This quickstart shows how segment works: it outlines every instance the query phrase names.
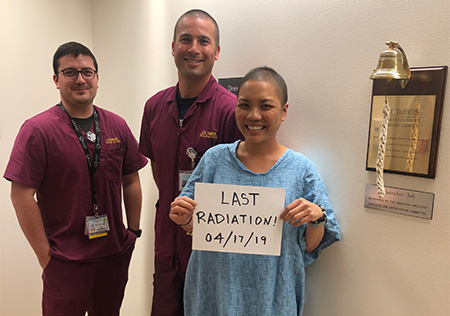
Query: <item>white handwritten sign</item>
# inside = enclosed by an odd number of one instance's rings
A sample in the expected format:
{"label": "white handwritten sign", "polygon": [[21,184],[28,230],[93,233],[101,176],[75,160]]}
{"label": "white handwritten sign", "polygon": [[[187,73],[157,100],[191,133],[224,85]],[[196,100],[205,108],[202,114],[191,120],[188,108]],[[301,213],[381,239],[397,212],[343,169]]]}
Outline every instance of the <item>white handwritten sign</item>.
{"label": "white handwritten sign", "polygon": [[283,221],[278,218],[284,208],[285,188],[274,188],[217,184],[195,183],[195,200],[197,204],[193,219],[194,230],[193,239],[193,249],[214,251],[270,255],[280,256]]}

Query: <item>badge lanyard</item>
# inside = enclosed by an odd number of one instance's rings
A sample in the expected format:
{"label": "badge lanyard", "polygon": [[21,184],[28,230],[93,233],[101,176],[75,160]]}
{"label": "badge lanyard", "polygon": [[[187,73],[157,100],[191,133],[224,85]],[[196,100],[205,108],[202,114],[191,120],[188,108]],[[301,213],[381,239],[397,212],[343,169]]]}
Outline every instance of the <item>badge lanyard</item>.
{"label": "badge lanyard", "polygon": [[77,124],[64,107],[61,102],[58,105],[68,116],[71,121],[74,130],[77,136],[84,151],[87,162],[91,180],[92,195],[94,211],[94,215],[98,217],[99,211],[97,202],[96,183],[94,175],[98,167],[101,147],[101,138],[100,133],[99,118],[97,110],[94,108],[93,110],[94,114],[93,114],[95,134],[95,148],[94,152],[93,163],[91,160],[91,156],[84,137],[81,132]]}

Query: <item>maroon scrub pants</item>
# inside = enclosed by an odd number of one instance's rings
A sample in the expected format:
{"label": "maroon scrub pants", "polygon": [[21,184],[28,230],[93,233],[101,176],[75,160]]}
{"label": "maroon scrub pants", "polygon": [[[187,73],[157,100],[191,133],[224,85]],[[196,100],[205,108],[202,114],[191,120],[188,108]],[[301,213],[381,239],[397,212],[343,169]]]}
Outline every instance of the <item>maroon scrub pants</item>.
{"label": "maroon scrub pants", "polygon": [[175,258],[172,265],[159,261],[155,259],[154,289],[151,316],[184,316],[183,301],[183,296],[185,277],[186,271],[181,270],[179,261]]}
{"label": "maroon scrub pants", "polygon": [[119,256],[95,262],[80,263],[65,261],[52,257],[42,276],[44,285],[42,305],[43,311],[43,316],[84,316],[87,310],[89,316],[114,316],[119,315],[120,308],[122,303],[125,287],[128,280],[128,270],[134,246]]}

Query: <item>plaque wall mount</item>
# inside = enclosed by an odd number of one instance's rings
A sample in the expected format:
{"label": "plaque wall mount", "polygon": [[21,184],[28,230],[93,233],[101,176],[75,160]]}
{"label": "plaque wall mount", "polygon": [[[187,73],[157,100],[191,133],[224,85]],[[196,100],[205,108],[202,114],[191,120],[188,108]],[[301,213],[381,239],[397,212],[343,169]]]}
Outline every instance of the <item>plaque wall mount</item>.
{"label": "plaque wall mount", "polygon": [[384,172],[431,178],[435,178],[439,140],[442,121],[443,104],[448,66],[441,67],[411,68],[411,80],[404,90],[397,80],[393,80],[387,88],[383,80],[373,80],[373,91],[366,162],[366,170],[376,171],[376,161],[380,130],[385,96],[387,95],[391,109],[384,164]]}

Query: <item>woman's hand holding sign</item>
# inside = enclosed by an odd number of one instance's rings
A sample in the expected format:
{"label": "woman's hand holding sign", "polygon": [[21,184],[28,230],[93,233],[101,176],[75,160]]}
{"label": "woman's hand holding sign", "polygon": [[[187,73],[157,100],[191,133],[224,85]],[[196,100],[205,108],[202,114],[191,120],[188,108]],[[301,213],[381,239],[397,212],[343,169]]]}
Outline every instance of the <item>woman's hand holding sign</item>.
{"label": "woman's hand holding sign", "polygon": [[303,198],[300,198],[295,200],[287,206],[280,216],[280,217],[284,222],[288,222],[295,227],[297,227],[306,223],[312,223],[307,226],[305,234],[306,247],[305,251],[313,251],[320,243],[324,234],[324,226],[326,222],[326,216],[324,210],[319,206]]}
{"label": "woman's hand holding sign", "polygon": [[178,197],[171,203],[171,207],[169,217],[177,224],[190,233],[193,229],[193,223],[192,221],[193,213],[197,204],[194,200],[184,196]]}
{"label": "woman's hand holding sign", "polygon": [[321,207],[303,198],[300,198],[295,200],[287,206],[280,216],[280,218],[285,222],[289,221],[289,223],[295,227],[302,225],[308,222],[315,221],[323,216],[323,212]]}

